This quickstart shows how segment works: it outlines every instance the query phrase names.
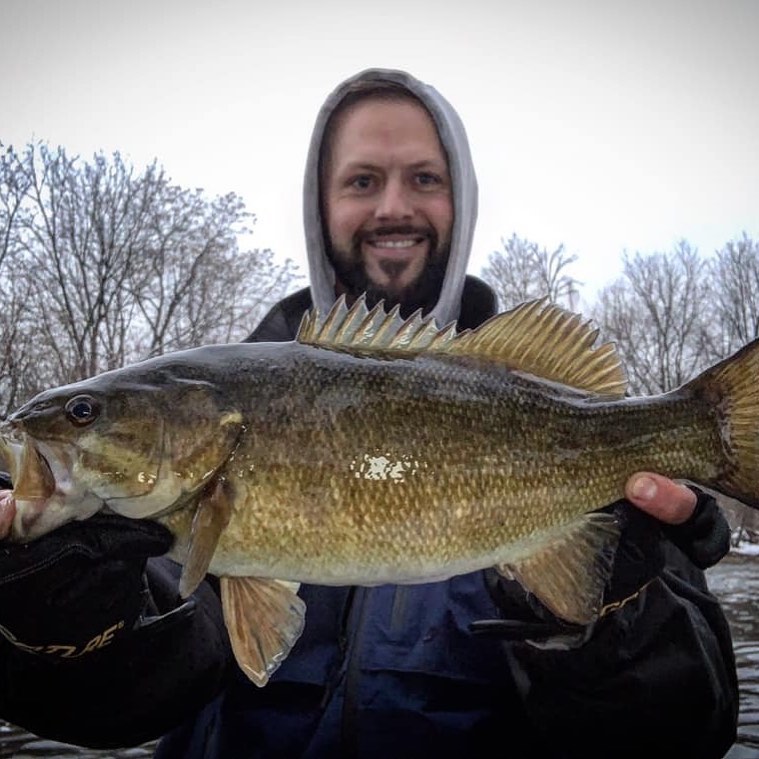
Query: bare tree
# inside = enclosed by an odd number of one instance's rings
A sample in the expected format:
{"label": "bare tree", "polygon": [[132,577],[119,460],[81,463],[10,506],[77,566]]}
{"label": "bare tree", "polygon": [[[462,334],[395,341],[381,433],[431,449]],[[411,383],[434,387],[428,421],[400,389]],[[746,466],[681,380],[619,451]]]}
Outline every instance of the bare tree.
{"label": "bare tree", "polygon": [[712,297],[715,312],[709,335],[709,355],[711,360],[717,360],[730,354],[749,341],[759,336],[759,242],[754,241],[744,233],[740,239],[727,242],[723,248],[717,251],[714,260],[710,261],[709,270],[712,281]]}
{"label": "bare tree", "polygon": [[568,269],[577,259],[576,255],[566,256],[563,244],[551,252],[533,242],[519,238],[514,233],[509,240],[502,239],[502,250],[495,251],[490,254],[487,265],[482,272],[482,276],[496,291],[502,308],[508,308],[531,299],[547,297],[554,303],[565,305],[572,309],[576,306],[575,300],[581,283],[568,274]]}
{"label": "bare tree", "polygon": [[150,202],[150,184],[157,171],[154,164],[138,179],[117,153],[109,160],[100,155],[80,166],[77,158],[70,158],[62,148],[52,151],[45,145],[28,147],[25,166],[29,182],[28,203],[22,218],[26,257],[34,268],[33,297],[39,317],[40,346],[55,356],[60,380],[72,381],[118,365],[125,354],[125,334],[114,328],[113,320],[124,319],[124,314],[116,306],[131,270],[137,265],[146,210]]}
{"label": "bare tree", "polygon": [[41,390],[49,374],[44,361],[35,360],[34,332],[34,320],[33,313],[29,306],[30,300],[30,281],[26,271],[9,267],[2,278],[0,290],[3,306],[0,317],[0,414],[4,417],[22,401]]}
{"label": "bare tree", "polygon": [[21,154],[9,148],[0,159],[0,291],[5,306],[0,318],[0,366],[5,372],[0,383],[0,406],[11,407],[43,387],[73,381],[148,355],[206,342],[234,339],[248,334],[267,307],[291,287],[297,276],[291,261],[276,266],[271,251],[239,250],[239,240],[249,233],[255,220],[235,194],[209,200],[201,190],[188,191],[172,184],[155,161],[139,173],[116,153],[110,156],[96,154],[89,162],[67,155],[65,150],[40,143],[28,145]]}
{"label": "bare tree", "polygon": [[607,338],[615,341],[628,371],[632,391],[638,393],[657,393],[676,387],[691,377],[706,364],[705,336],[711,314],[705,307],[709,303],[704,263],[696,251],[684,240],[679,242],[671,253],[624,255],[624,274],[618,281],[601,291],[593,315]]}
{"label": "bare tree", "polygon": [[17,230],[17,223],[26,194],[28,183],[22,161],[15,151],[12,146],[4,146],[0,141],[0,269],[8,256],[13,254],[19,247],[19,240]]}
{"label": "bare tree", "polygon": [[245,338],[253,329],[273,304],[286,292],[291,290],[296,280],[296,267],[289,259],[278,265],[274,260],[274,253],[268,249],[258,249],[239,251],[235,250],[213,262],[193,297],[185,301],[178,319],[173,322],[170,328],[170,345],[174,348],[213,342],[227,342]]}
{"label": "bare tree", "polygon": [[208,201],[199,190],[189,191],[173,186],[163,185],[151,211],[143,267],[133,271],[130,286],[133,299],[145,328],[133,344],[142,355],[153,355],[206,342],[228,340],[248,332],[252,326],[245,323],[258,304],[267,307],[291,285],[295,275],[295,266],[288,260],[281,268],[274,265],[271,251],[240,251],[238,240],[249,233],[255,219],[238,196],[231,194]]}

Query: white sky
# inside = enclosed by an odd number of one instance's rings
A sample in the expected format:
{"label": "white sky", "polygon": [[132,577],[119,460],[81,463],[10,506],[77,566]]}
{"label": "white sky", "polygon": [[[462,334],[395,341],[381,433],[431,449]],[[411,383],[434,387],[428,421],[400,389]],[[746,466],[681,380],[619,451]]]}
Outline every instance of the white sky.
{"label": "white sky", "polygon": [[305,265],[301,215],[302,170],[313,121],[325,96],[340,80],[370,66],[401,68],[434,85],[459,111],[468,131],[480,183],[480,213],[470,270],[477,274],[491,251],[514,232],[551,248],[561,242],[580,257],[573,275],[586,282],[585,297],[619,274],[621,251],[669,250],[682,236],[707,254],[744,231],[759,238],[759,0],[523,0],[383,0],[375,4],[361,0],[0,0],[0,141],[20,147],[35,137],[88,157],[96,150],[118,150],[140,168],[156,157],[175,182],[217,194],[236,191],[258,217],[253,244]]}

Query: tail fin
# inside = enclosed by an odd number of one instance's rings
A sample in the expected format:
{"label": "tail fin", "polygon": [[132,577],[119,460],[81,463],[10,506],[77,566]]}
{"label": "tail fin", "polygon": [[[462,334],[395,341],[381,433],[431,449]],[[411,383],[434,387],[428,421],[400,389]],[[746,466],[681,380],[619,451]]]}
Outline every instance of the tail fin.
{"label": "tail fin", "polygon": [[731,356],[712,367],[686,385],[686,390],[705,398],[717,410],[727,461],[726,474],[716,485],[721,491],[753,508],[759,509],[759,339],[755,339]]}

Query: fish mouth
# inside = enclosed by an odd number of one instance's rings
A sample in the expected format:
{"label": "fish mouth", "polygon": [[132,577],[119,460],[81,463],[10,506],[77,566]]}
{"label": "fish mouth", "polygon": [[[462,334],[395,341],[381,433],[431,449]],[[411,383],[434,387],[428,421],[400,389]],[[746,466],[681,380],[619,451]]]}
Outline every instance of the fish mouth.
{"label": "fish mouth", "polygon": [[51,497],[56,490],[56,479],[53,470],[46,457],[41,453],[28,436],[15,430],[11,430],[12,435],[7,435],[7,430],[3,428],[0,432],[0,450],[7,462],[12,483],[14,496],[18,500],[46,500]]}
{"label": "fish mouth", "polygon": [[32,439],[25,433],[7,422],[0,426],[0,454],[7,464],[13,487],[10,496],[15,508],[15,514],[8,539],[12,542],[26,542],[50,530],[51,517],[56,510],[54,504],[58,490],[55,472],[58,467],[50,463],[49,455],[44,455]]}

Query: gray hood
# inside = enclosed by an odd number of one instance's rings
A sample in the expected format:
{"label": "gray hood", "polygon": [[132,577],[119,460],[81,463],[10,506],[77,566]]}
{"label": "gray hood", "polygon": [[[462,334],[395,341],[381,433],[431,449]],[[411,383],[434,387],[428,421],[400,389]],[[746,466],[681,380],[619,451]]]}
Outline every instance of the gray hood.
{"label": "gray hood", "polygon": [[343,82],[329,95],[317,116],[307,158],[304,183],[304,222],[312,298],[315,306],[324,314],[335,301],[335,273],[326,253],[321,220],[318,167],[325,127],[331,114],[353,84],[360,81],[387,81],[399,84],[406,88],[424,104],[434,120],[442,145],[447,155],[453,191],[454,215],[449,261],[438,301],[429,314],[442,326],[458,318],[463,286],[470,253],[477,213],[477,184],[467,138],[462,122],[452,106],[432,87],[401,71],[378,69],[368,69]]}

